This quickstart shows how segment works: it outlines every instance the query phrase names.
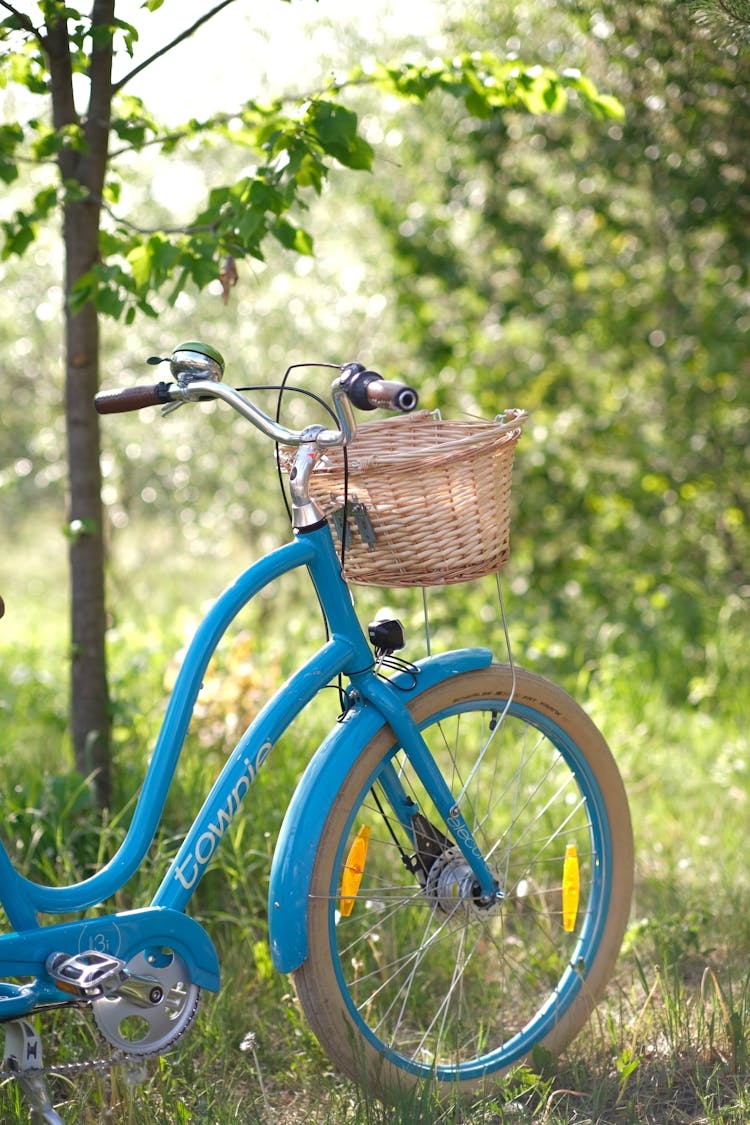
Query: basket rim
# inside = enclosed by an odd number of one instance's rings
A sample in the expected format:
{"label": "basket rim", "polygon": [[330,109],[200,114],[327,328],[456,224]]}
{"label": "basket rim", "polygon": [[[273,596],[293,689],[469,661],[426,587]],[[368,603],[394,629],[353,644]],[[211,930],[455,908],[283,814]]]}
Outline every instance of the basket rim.
{"label": "basket rim", "polygon": [[[399,425],[432,423],[433,427],[458,425],[471,431],[462,436],[435,442],[435,428],[429,431],[433,441],[426,440],[423,446],[411,445],[406,449],[388,448],[387,460],[390,465],[428,457],[444,457],[468,447],[493,442],[504,444],[520,437],[522,427],[529,417],[528,412],[524,410],[505,411],[506,415],[514,414],[503,421],[474,418],[460,419],[444,419],[435,416],[436,412],[424,410],[407,415],[364,423],[357,427],[356,434],[346,448],[350,459],[350,464],[369,465],[383,462],[384,453],[374,448],[357,450],[357,440],[364,433],[365,438],[375,438],[382,432]],[[314,468],[313,473],[339,471],[337,464],[320,461]],[[336,447],[326,452],[328,457],[332,452],[338,457],[343,457],[342,448]]]}

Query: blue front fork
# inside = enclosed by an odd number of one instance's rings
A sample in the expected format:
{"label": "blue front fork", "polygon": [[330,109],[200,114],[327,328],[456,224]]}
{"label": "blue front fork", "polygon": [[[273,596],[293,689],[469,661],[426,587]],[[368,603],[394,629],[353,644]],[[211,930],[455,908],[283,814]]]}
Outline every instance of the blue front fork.
{"label": "blue front fork", "polygon": [[[443,777],[419,730],[401,700],[394,700],[394,691],[373,677],[369,677],[363,693],[375,705],[391,727],[399,744],[458,846],[475,877],[477,899],[489,903],[504,896],[500,888],[456,802],[456,798]],[[411,818],[416,810],[413,803],[404,791],[395,770],[389,766],[382,771],[378,779],[395,814],[411,836]]]}

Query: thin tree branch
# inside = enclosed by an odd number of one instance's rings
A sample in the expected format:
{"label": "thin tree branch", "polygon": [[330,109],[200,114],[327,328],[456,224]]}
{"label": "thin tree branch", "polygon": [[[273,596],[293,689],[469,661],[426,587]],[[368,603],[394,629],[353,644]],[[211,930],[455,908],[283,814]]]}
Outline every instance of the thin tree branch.
{"label": "thin tree branch", "polygon": [[117,226],[124,227],[136,234],[146,236],[157,234],[173,235],[182,234],[189,235],[200,233],[212,232],[219,228],[218,221],[213,223],[167,227],[161,226],[150,228],[141,227],[132,221],[116,214],[112,208],[101,198],[91,195],[92,200],[107,213]]}
{"label": "thin tree branch", "polygon": [[[194,125],[178,127],[167,133],[156,135],[138,144],[129,144],[110,151],[110,160],[131,152],[139,152],[146,148],[169,143],[175,143],[195,135],[196,131],[206,133],[222,125],[228,125],[233,119],[241,119],[250,103],[246,102],[235,110],[217,113],[203,120],[197,130]],[[279,111],[288,105],[302,105],[307,102],[331,95],[337,95],[349,88],[356,88],[370,85],[372,80],[366,76],[335,81],[308,92],[281,95],[265,105],[253,104],[259,114],[268,114]]]}
{"label": "thin tree branch", "polygon": [[36,28],[30,19],[26,14],[21,12],[12,4],[7,2],[7,0],[0,0],[0,7],[4,8],[18,19],[24,29],[33,35],[43,47],[45,43],[45,38],[40,29]]}
{"label": "thin tree branch", "polygon": [[[168,144],[175,144],[195,134],[195,128],[184,127],[156,135],[137,144],[127,144],[110,151],[109,157],[111,162],[124,154],[133,153],[139,153],[146,148]],[[221,114],[211,118],[202,123],[200,131],[206,133],[221,124],[225,124],[237,116],[240,110],[233,114]]]}
{"label": "thin tree branch", "polygon": [[181,33],[170,42],[135,67],[116,83],[112,86],[112,95],[116,94],[135,76],[171,50],[180,43],[193,35],[197,29],[234,1],[235,0],[222,0],[215,7],[195,21],[193,25]]}

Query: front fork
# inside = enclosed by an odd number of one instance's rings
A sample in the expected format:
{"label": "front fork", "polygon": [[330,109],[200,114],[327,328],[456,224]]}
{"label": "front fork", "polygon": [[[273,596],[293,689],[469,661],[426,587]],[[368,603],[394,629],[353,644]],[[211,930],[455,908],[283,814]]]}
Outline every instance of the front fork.
{"label": "front fork", "polygon": [[[406,756],[463,856],[474,878],[472,896],[478,905],[488,907],[504,897],[504,893],[482,852],[451,791],[410,714],[398,701],[395,706],[386,686],[376,680],[368,682],[366,690],[367,696],[385,716]],[[415,814],[419,816],[420,812],[402,785],[396,768],[389,761],[378,775],[378,779],[398,821],[402,824],[419,853],[419,842],[415,837]],[[431,826],[439,839],[443,832],[436,826]]]}

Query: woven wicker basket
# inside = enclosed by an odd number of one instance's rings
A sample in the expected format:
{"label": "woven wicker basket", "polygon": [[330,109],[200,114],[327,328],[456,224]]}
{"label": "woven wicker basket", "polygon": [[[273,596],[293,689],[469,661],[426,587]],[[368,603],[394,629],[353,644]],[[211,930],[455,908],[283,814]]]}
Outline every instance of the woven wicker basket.
{"label": "woven wicker basket", "polygon": [[[444,421],[425,411],[360,425],[348,451],[348,496],[344,495],[344,462],[342,449],[328,450],[311,475],[311,497],[321,506],[339,543],[344,530],[344,504],[346,498],[345,573],[348,582],[389,587],[442,585],[467,581],[499,570],[509,559],[509,546],[511,474],[515,449],[527,413],[512,410],[496,421]],[[282,464],[290,465],[293,451],[282,451]]]}

